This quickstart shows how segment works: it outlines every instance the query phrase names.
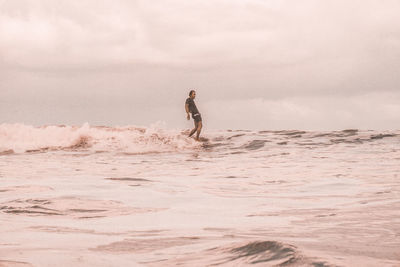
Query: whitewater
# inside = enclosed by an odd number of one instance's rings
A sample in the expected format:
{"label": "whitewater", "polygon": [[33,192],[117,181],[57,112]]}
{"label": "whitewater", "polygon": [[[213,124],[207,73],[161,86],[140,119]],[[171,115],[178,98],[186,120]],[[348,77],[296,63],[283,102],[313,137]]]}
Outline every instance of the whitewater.
{"label": "whitewater", "polygon": [[188,130],[167,129],[160,127],[123,126],[119,127],[54,125],[36,127],[23,124],[0,124],[0,266],[248,266],[400,266],[400,131],[383,131],[350,129],[338,131],[297,131],[204,130],[202,135],[206,138],[202,143],[187,137]]}

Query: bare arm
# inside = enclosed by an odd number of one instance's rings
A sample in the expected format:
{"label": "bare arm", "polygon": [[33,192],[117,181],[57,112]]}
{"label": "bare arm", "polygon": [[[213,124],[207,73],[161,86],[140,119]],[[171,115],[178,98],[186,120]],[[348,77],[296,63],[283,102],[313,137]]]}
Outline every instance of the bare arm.
{"label": "bare arm", "polygon": [[185,108],[187,115],[187,119],[190,120],[189,109],[189,105],[187,104],[185,104]]}

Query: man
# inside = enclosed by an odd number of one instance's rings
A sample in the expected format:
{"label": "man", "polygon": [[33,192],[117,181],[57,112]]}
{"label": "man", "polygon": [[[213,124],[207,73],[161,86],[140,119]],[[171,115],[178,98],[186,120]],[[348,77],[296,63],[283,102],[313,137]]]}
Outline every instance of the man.
{"label": "man", "polygon": [[191,137],[197,130],[196,139],[198,141],[199,141],[199,137],[202,127],[202,119],[200,114],[195,104],[194,100],[196,96],[196,92],[192,89],[189,93],[189,98],[187,98],[185,104],[185,108],[187,115],[187,120],[190,120],[190,117],[189,113],[192,113],[192,117],[194,121],[195,128],[190,132],[189,137]]}

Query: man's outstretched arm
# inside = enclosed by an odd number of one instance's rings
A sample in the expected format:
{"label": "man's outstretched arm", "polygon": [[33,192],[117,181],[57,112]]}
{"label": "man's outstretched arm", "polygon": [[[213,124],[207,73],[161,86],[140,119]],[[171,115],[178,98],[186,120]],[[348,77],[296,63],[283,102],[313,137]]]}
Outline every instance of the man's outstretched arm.
{"label": "man's outstretched arm", "polygon": [[190,120],[189,108],[189,104],[185,104],[185,108],[187,115],[187,120]]}

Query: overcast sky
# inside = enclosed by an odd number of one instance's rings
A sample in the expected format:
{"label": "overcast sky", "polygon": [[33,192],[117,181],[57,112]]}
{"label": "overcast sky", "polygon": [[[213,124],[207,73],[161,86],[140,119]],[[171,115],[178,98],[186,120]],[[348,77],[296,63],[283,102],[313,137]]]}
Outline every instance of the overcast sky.
{"label": "overcast sky", "polygon": [[163,122],[169,128],[186,128],[192,126],[193,121],[186,121],[184,102],[190,89],[194,88],[197,92],[196,102],[204,120],[204,129],[291,129],[324,130],[353,128],[368,129],[400,129],[400,1],[394,0],[167,0],[158,1],[138,0],[78,0],[0,0],[0,122],[40,125],[51,124],[80,124],[87,122],[92,125],[150,125],[158,121]]}

